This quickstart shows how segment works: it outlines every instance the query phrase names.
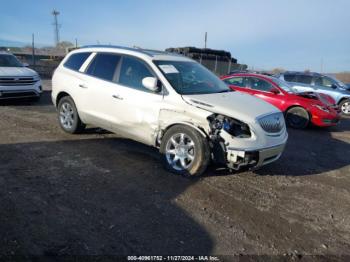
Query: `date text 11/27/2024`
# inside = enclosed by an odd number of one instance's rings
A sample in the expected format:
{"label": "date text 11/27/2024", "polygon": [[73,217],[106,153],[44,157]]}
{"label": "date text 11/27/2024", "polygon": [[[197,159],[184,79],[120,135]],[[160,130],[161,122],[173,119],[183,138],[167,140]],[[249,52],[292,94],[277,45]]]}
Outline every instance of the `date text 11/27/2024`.
{"label": "date text 11/27/2024", "polygon": [[129,261],[220,261],[219,257],[215,256],[128,256],[127,259]]}

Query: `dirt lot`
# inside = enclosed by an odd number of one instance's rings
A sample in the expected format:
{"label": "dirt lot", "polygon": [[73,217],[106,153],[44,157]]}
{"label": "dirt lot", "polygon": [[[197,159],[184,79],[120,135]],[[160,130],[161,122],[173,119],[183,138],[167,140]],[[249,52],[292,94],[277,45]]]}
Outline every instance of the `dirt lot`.
{"label": "dirt lot", "polygon": [[91,128],[81,135],[69,135],[62,132],[57,124],[55,110],[50,101],[50,92],[46,91],[40,103],[34,104],[26,102],[2,103],[0,107],[1,130],[0,137],[0,254],[44,254],[48,255],[79,254],[245,254],[335,254],[350,254],[350,119],[344,119],[338,127],[327,129],[310,128],[304,131],[289,130],[289,142],[283,157],[277,162],[254,172],[231,173],[211,167],[203,177],[198,179],[187,179],[170,174],[162,168],[157,150],[122,138],[99,129]]}

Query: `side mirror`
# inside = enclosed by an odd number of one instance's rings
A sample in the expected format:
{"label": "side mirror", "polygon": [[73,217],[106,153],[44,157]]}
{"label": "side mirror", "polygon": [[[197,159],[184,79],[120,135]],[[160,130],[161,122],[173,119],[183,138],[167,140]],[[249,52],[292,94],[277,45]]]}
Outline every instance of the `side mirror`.
{"label": "side mirror", "polygon": [[332,84],[331,87],[333,89],[337,89],[339,87],[335,84]]}
{"label": "side mirror", "polygon": [[272,88],[271,88],[270,92],[277,95],[278,94],[281,92],[275,87],[274,87]]}
{"label": "side mirror", "polygon": [[29,64],[27,63],[23,63],[21,64],[25,67],[29,67]]}
{"label": "side mirror", "polygon": [[153,92],[158,92],[159,90],[158,83],[158,79],[154,77],[146,77],[142,79],[142,85],[147,89]]}

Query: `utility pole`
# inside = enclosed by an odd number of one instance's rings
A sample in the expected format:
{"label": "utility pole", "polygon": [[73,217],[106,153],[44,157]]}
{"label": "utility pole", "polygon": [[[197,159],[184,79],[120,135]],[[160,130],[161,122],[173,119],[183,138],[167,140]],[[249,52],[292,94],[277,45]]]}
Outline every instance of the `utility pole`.
{"label": "utility pole", "polygon": [[34,32],[32,35],[32,65],[35,66],[35,52],[34,37]]}
{"label": "utility pole", "polygon": [[321,67],[320,70],[321,68],[321,73],[323,73],[323,58],[321,58]]}
{"label": "utility pole", "polygon": [[78,48],[78,45],[77,38],[75,38],[75,48]]}
{"label": "utility pole", "polygon": [[59,36],[59,30],[60,24],[59,26],[57,17],[60,13],[60,12],[54,9],[52,12],[52,14],[54,17],[54,21],[53,25],[54,27],[55,43],[56,47],[57,47],[60,41]]}
{"label": "utility pole", "polygon": [[205,32],[205,48],[207,48],[207,32]]}

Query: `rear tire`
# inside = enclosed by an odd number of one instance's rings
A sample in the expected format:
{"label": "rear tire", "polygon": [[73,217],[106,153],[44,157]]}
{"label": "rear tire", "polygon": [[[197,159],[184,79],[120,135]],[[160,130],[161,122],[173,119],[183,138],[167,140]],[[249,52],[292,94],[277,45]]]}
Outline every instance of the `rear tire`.
{"label": "rear tire", "polygon": [[170,128],[165,134],[162,139],[160,151],[163,155],[164,164],[166,169],[174,173],[189,177],[199,176],[205,171],[210,161],[210,150],[208,142],[197,130],[188,126],[181,125],[177,125]]}
{"label": "rear tire", "polygon": [[300,107],[291,107],[286,113],[286,121],[287,125],[293,128],[298,129],[303,129],[307,127],[310,121],[310,117],[308,113],[304,108]]}
{"label": "rear tire", "polygon": [[58,119],[60,127],[66,132],[69,133],[74,134],[79,133],[83,131],[85,127],[85,125],[81,120],[78,114],[78,113],[77,109],[73,100],[70,96],[66,96],[62,98],[61,98],[58,104]]}
{"label": "rear tire", "polygon": [[339,108],[340,108],[343,115],[350,116],[350,99],[346,99],[342,100],[339,104]]}

